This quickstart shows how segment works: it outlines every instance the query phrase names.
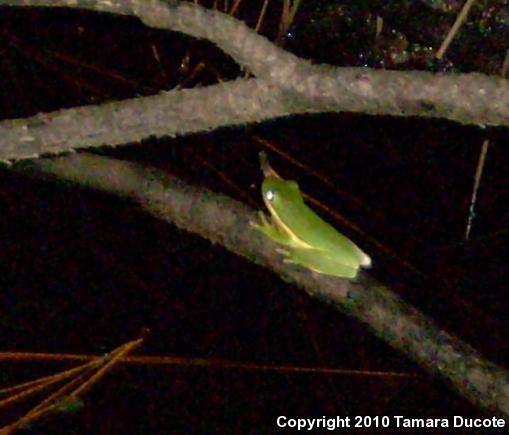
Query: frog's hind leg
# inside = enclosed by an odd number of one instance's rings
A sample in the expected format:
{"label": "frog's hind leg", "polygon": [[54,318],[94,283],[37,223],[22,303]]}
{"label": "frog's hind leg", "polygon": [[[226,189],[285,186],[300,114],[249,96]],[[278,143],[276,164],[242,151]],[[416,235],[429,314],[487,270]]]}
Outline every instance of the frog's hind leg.
{"label": "frog's hind leg", "polygon": [[297,264],[305,267],[319,273],[345,278],[352,279],[357,277],[358,267],[354,267],[348,266],[340,262],[335,258],[325,255],[322,250],[308,249],[295,249],[290,251],[284,261],[284,262]]}

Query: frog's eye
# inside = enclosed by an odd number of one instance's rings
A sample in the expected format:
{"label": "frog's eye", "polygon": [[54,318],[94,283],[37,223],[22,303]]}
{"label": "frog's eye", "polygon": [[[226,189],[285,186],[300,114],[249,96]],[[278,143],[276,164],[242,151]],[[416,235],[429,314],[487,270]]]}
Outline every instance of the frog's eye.
{"label": "frog's eye", "polygon": [[266,196],[265,194],[267,200],[270,201],[272,201],[275,197],[275,191],[273,189],[269,189],[268,191],[267,189]]}

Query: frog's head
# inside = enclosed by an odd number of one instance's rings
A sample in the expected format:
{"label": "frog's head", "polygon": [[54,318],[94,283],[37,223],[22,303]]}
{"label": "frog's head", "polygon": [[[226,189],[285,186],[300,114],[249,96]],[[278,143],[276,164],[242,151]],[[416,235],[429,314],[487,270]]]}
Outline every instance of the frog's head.
{"label": "frog's head", "polygon": [[273,177],[268,177],[263,181],[262,188],[263,199],[268,209],[277,212],[282,207],[289,204],[294,204],[299,201],[302,201],[302,197],[297,183],[292,180],[285,180]]}

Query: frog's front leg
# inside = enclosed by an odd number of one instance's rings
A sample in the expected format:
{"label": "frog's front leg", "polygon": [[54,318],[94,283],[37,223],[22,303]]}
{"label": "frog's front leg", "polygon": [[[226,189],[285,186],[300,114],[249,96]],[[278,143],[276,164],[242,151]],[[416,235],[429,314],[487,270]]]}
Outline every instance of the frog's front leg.
{"label": "frog's front leg", "polygon": [[278,243],[285,245],[291,245],[291,238],[288,233],[282,230],[275,224],[273,220],[270,222],[262,211],[258,213],[261,223],[259,224],[251,221],[251,225],[266,235],[271,239]]}
{"label": "frog's front leg", "polygon": [[356,277],[358,272],[358,267],[354,268],[346,265],[338,261],[337,259],[327,255],[321,250],[305,248],[295,248],[288,251],[278,250],[280,252],[285,256],[284,262],[289,263],[297,264],[305,267],[319,273],[335,276],[343,278],[352,279]]}

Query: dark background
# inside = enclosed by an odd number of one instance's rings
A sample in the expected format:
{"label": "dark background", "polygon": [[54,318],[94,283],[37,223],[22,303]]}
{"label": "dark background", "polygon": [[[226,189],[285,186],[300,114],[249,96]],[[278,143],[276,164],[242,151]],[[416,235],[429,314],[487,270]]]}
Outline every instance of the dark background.
{"label": "dark background", "polygon": [[[266,365],[318,368],[315,374],[184,364],[174,366],[120,365],[84,396],[84,408],[38,422],[26,433],[273,433],[278,414],[297,417],[363,415],[402,415],[414,417],[484,416],[438,380],[431,379],[414,364],[373,336],[366,327],[307,297],[266,270],[237,257],[207,241],[149,217],[129,200],[87,190],[65,182],[36,180],[2,167],[0,171],[0,348],[7,351],[101,354],[137,337],[144,328],[152,330],[139,354],[219,359]],[[261,209],[259,151],[264,148],[256,138],[267,140],[278,152],[268,150],[270,163],[283,177],[297,180],[303,190],[359,226],[368,236],[385,244],[387,252],[379,252],[367,238],[337,224],[374,258],[373,274],[448,330],[457,334],[497,364],[507,365],[508,298],[505,284],[509,213],[507,130],[462,126],[446,121],[362,116],[344,113],[294,117],[171,140],[162,138],[115,149],[105,147],[93,152],[155,166]],[[240,74],[236,64],[210,44],[175,33],[147,29],[135,19],[81,11],[4,8],[0,8],[0,118],[19,118],[62,108],[151,94],[184,83],[188,88],[230,79]],[[312,60],[342,65],[495,73],[501,65],[501,39],[508,36],[506,21],[494,18],[486,24],[485,10],[476,10],[445,62],[434,63],[420,50],[426,43],[437,48],[453,15],[403,4],[391,11],[374,2],[312,2],[303,5],[285,40],[286,48]],[[71,367],[66,363],[1,361],[1,386],[10,386]],[[484,138],[490,140],[470,241],[463,241],[476,166]],[[273,40],[277,34],[278,6],[272,3],[261,31]],[[239,14],[251,27],[255,24],[260,4],[244,2]],[[332,181],[332,188],[284,158],[285,152]],[[374,45],[370,18],[383,13],[387,28]],[[20,415],[23,407],[4,411],[3,425]],[[409,44],[393,47],[394,29],[404,34]],[[319,372],[321,367],[353,370],[342,375]],[[380,371],[408,373],[408,377],[372,376]],[[416,36],[410,29],[420,23],[430,34]],[[407,62],[395,63],[394,52],[407,55]],[[196,76],[192,72],[201,61],[205,66]],[[404,265],[398,257],[413,265],[418,272]]]}

